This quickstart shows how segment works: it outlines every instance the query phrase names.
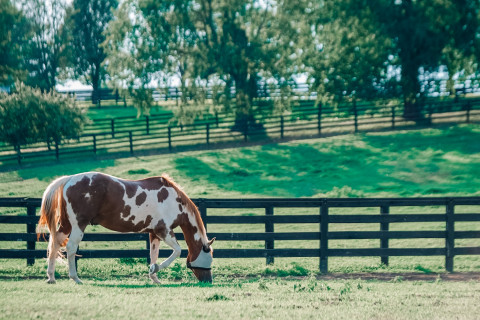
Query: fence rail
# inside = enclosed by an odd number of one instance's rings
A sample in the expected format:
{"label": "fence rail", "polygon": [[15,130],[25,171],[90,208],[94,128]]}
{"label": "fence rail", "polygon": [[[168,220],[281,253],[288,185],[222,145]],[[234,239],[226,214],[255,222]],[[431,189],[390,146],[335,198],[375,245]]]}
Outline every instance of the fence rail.
{"label": "fence rail", "polygon": [[[153,151],[171,151],[176,148],[199,146],[208,146],[215,144],[279,139],[301,136],[316,136],[332,134],[391,129],[417,126],[418,123],[403,117],[403,105],[380,105],[356,104],[337,107],[319,105],[315,107],[313,101],[298,101],[298,105],[288,114],[276,115],[257,113],[256,123],[247,123],[239,127],[234,115],[224,114],[205,115],[192,124],[182,125],[169,123],[170,116],[161,115],[141,118],[123,118],[103,120],[98,120],[98,126],[87,128],[86,133],[76,139],[57,144],[39,143],[15,149],[10,146],[0,147],[0,166],[6,166],[27,163],[65,160],[81,157],[114,156],[144,154]],[[480,100],[463,100],[429,104],[424,110],[424,124],[480,122]]]}
{"label": "fence rail", "polygon": [[[459,246],[455,242],[464,239],[480,239],[480,197],[454,197],[446,198],[317,199],[193,199],[200,211],[207,229],[213,224],[229,225],[246,224],[264,225],[265,232],[208,232],[210,237],[216,237],[221,242],[236,241],[265,241],[264,249],[252,248],[224,249],[220,248],[215,250],[215,258],[265,258],[267,263],[273,263],[276,257],[312,257],[319,258],[319,268],[322,273],[328,272],[328,258],[333,257],[361,257],[372,256],[380,257],[382,263],[389,265],[389,256],[445,256],[445,269],[451,273],[454,269],[454,257],[460,255],[480,255],[480,243],[476,241],[476,246]],[[0,233],[0,241],[12,242],[17,241],[26,242],[26,249],[0,249],[0,258],[27,259],[27,264],[33,264],[35,260],[46,256],[45,250],[36,250],[37,236],[35,229],[38,219],[36,212],[40,205],[40,199],[20,198],[0,198],[0,207],[13,208],[26,208],[26,215],[0,215],[0,224],[26,224],[26,233]],[[83,258],[149,258],[148,234],[96,233],[86,233],[82,241],[142,241],[146,243],[146,249],[122,250],[79,250],[78,254]],[[415,247],[389,248],[389,239],[444,239],[444,245],[437,247]],[[371,248],[337,248],[329,245],[329,240],[341,240],[362,239],[379,240],[379,247]],[[294,241],[292,240],[318,241],[318,248],[275,248],[276,241]],[[316,224],[315,231],[275,232],[275,226],[289,224]],[[366,230],[344,231],[335,229],[336,224],[367,224],[379,229],[378,231]],[[217,209],[230,209],[229,212],[240,212],[246,209],[261,209],[262,214],[252,215],[233,215],[211,214]],[[281,208],[301,209],[316,208],[317,214],[274,214]],[[390,224],[413,223],[422,226],[421,230],[389,230]],[[416,209],[414,213],[390,213],[390,208],[407,207]],[[375,209],[378,214],[359,214],[354,211],[363,208]],[[455,230],[455,222],[468,222],[468,229]],[[340,214],[331,212],[343,208],[348,208],[349,212]],[[160,257],[167,257],[171,252],[167,250],[160,250]],[[441,230],[428,224],[433,222],[442,224]],[[428,208],[436,208],[435,213],[422,213]],[[181,257],[186,257],[187,252],[183,249]],[[176,238],[183,240],[181,232]],[[423,230],[424,226],[435,230]],[[228,230],[238,230],[237,226]]]}

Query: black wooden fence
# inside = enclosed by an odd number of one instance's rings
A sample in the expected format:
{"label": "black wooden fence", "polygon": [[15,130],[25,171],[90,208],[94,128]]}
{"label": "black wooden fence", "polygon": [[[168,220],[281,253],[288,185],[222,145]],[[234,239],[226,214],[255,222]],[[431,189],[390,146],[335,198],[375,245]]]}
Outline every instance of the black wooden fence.
{"label": "black wooden fence", "polygon": [[[88,128],[84,135],[61,144],[48,145],[47,143],[39,143],[15,149],[11,146],[0,146],[0,166],[63,160],[102,156],[116,157],[147,154],[153,151],[167,152],[179,148],[252,141],[264,141],[302,136],[315,136],[365,131],[383,130],[418,126],[418,122],[403,117],[403,105],[391,105],[353,104],[336,107],[319,105],[315,106],[313,101],[298,101],[298,106],[288,114],[276,115],[259,113],[256,117],[256,123],[233,129],[237,124],[233,114],[205,115],[192,124],[184,125],[170,123],[171,115],[162,115],[139,118],[129,117],[114,119],[98,120],[97,126]],[[475,122],[480,121],[480,100],[466,100],[436,102],[428,105],[423,109],[424,117],[423,125],[446,123]]]}
{"label": "black wooden fence", "polygon": [[[217,237],[219,243],[227,241],[261,241],[265,243],[265,247],[261,249],[240,248],[234,249],[225,249],[217,248],[214,253],[215,258],[266,258],[267,263],[272,263],[276,257],[312,257],[319,258],[319,268],[322,273],[328,272],[328,257],[356,257],[377,256],[388,266],[390,256],[445,256],[445,269],[451,273],[454,269],[454,257],[460,255],[480,255],[480,242],[475,241],[475,246],[461,246],[455,242],[471,239],[480,239],[480,197],[454,197],[445,198],[315,199],[194,199],[203,217],[209,237]],[[0,258],[27,259],[27,264],[33,264],[36,259],[46,257],[46,251],[36,249],[37,234],[35,230],[38,219],[36,212],[40,204],[40,199],[2,198],[0,202],[0,207],[17,207],[26,208],[26,215],[0,215],[0,224],[26,224],[26,233],[0,233],[0,241],[17,241],[26,242],[26,249],[0,249]],[[83,258],[148,258],[148,234],[86,233],[82,241],[142,241],[146,243],[146,249],[124,250],[84,250],[80,249],[78,254]],[[445,244],[438,247],[423,246],[421,241],[414,247],[389,248],[389,239],[439,239]],[[315,225],[316,231],[284,232],[275,232],[276,225],[306,224]],[[276,241],[288,241],[299,240],[319,244],[314,248],[275,248]],[[379,231],[340,231],[334,226],[338,224],[365,224],[376,227]],[[255,224],[264,226],[266,232],[238,232],[238,224],[248,225]],[[331,248],[328,241],[341,240],[359,240],[350,248]],[[404,223],[413,223],[421,228],[414,231],[410,230],[396,231],[390,230],[390,226]],[[359,248],[354,246],[362,239],[371,239],[378,240],[379,246],[374,248]],[[208,227],[214,224],[226,225],[231,232],[210,232]],[[244,210],[260,210],[265,213],[254,215],[237,215]],[[376,213],[360,214],[354,212],[360,208],[374,209]],[[408,207],[415,211],[407,213],[392,213],[400,207]],[[307,210],[315,210],[315,214],[296,214],[298,210]],[[228,209],[229,214],[211,214],[218,209]],[[172,251],[160,250],[160,257],[167,257]],[[460,230],[456,230],[455,223],[462,223]],[[177,234],[178,240],[183,240],[183,234]],[[440,228],[432,226],[432,223],[440,223]],[[182,250],[182,256],[186,258],[187,250]],[[289,214],[275,212],[291,210]],[[341,214],[334,212],[343,208]]]}

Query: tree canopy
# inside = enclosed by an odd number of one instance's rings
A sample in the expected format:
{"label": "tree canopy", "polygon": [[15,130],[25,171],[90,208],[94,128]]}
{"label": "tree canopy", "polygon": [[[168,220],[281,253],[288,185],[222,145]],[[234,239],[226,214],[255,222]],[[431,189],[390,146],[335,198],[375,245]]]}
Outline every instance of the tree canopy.
{"label": "tree canopy", "polygon": [[[213,101],[236,114],[239,123],[254,123],[253,111],[259,90],[273,84],[280,88],[281,96],[288,96],[295,79],[301,76],[308,78],[321,100],[336,102],[387,97],[404,99],[406,116],[415,117],[419,115],[425,89],[422,80],[441,70],[447,70],[449,91],[454,94],[454,78],[478,75],[480,68],[480,0],[357,0],[322,1],[252,0],[88,0],[83,1],[49,0],[22,0],[14,6],[10,0],[0,0],[2,28],[0,47],[2,54],[0,81],[11,84],[15,79],[27,79],[27,83],[45,90],[53,89],[60,72],[72,68],[74,77],[83,77],[97,89],[102,82],[123,91],[131,96],[140,112],[147,112],[153,103],[152,90],[178,79],[183,101],[176,109],[177,113],[186,115],[195,111],[194,106],[204,103],[207,89],[213,91]],[[280,109],[289,108],[291,100],[280,97],[274,104]],[[3,26],[14,23],[12,30]]]}
{"label": "tree canopy", "polygon": [[14,93],[8,95],[4,93],[0,94],[0,141],[6,142],[12,145],[18,150],[21,145],[43,141],[53,141],[59,144],[63,139],[74,138],[78,137],[86,121],[86,117],[76,105],[75,101],[72,97],[52,91],[45,93],[40,90],[25,85],[21,83],[17,83]]}

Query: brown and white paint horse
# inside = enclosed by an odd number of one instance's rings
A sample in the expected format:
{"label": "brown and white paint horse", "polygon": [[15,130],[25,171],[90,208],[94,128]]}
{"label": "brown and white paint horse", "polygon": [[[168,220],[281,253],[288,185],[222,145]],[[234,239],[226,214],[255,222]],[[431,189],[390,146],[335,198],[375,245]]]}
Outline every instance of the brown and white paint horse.
{"label": "brown and white paint horse", "polygon": [[[211,266],[213,255],[211,245],[215,239],[208,240],[203,222],[196,206],[181,189],[166,175],[134,181],[122,179],[96,172],[88,172],[56,179],[48,186],[43,195],[39,225],[39,230],[48,228],[50,235],[48,253],[47,283],[55,283],[54,271],[56,259],[62,246],[66,246],[70,278],[80,284],[75,265],[75,255],[87,224],[97,224],[114,231],[127,232],[150,233],[150,263],[149,276],[154,282],[159,283],[156,273],[170,265],[181,254],[181,249],[172,230],[178,226],[182,229],[188,248],[187,265],[200,281],[212,282]],[[173,249],[173,253],[162,263],[157,264],[160,240],[162,240]]]}

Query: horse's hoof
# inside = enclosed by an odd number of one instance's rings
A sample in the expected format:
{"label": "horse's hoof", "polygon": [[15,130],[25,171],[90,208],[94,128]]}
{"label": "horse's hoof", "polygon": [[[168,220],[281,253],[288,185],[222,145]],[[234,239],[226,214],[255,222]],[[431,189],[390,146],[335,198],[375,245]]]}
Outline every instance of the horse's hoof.
{"label": "horse's hoof", "polygon": [[76,284],[81,285],[84,283],[78,278],[71,278]]}
{"label": "horse's hoof", "polygon": [[154,274],[160,270],[160,266],[157,264],[152,264],[149,269],[149,273],[152,274]]}
{"label": "horse's hoof", "polygon": [[52,279],[50,279],[45,282],[48,284],[55,284],[56,282],[56,280]]}
{"label": "horse's hoof", "polygon": [[149,274],[150,279],[155,283],[158,284],[160,284],[160,280],[159,282],[158,278],[156,274]]}

